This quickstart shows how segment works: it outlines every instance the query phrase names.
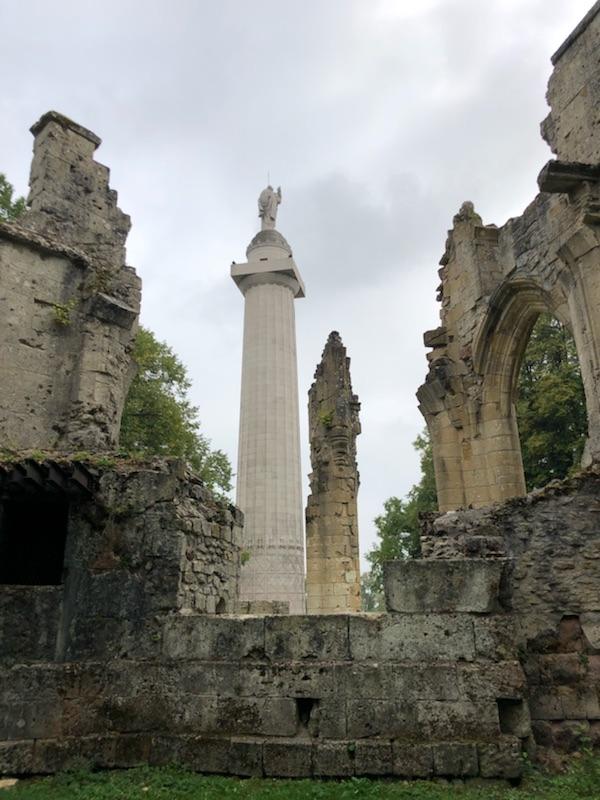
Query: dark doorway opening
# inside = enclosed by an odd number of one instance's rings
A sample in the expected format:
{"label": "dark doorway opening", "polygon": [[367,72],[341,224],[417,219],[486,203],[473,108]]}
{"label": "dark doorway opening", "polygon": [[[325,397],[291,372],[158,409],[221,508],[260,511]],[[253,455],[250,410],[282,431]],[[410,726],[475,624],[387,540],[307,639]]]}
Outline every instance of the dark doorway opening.
{"label": "dark doorway opening", "polygon": [[0,584],[23,585],[55,585],[62,583],[65,546],[68,523],[68,501],[64,496],[41,492],[30,496],[4,499],[0,503]]}

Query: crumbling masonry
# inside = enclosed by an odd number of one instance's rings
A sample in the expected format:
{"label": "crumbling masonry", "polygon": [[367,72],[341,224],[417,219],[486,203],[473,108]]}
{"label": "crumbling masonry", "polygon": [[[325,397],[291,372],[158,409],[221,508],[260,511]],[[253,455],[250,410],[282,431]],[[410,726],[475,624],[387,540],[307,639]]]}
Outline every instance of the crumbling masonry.
{"label": "crumbling masonry", "polygon": [[338,333],[334,331],[329,336],[309,394],[309,425],[312,469],[306,515],[307,565],[307,612],[312,613],[323,613],[356,611],[360,610],[360,576],[357,501],[359,478],[356,460],[356,437],[360,432],[358,396],[353,394],[349,370],[350,362]]}
{"label": "crumbling masonry", "polygon": [[600,746],[600,569],[598,434],[598,280],[597,197],[600,4],[596,5],[556,55],[546,134],[560,158],[543,171],[542,192],[523,216],[499,230],[482,226],[470,206],[464,206],[451,234],[442,276],[444,328],[427,338],[434,347],[429,378],[419,395],[432,435],[442,509],[483,504],[523,490],[510,392],[519,354],[537,309],[550,306],[561,319],[571,319],[583,368],[590,421],[589,467],[576,477],[533,494],[494,505],[443,514],[430,521],[422,539],[423,559],[385,566],[386,614],[236,615],[244,518],[237,508],[216,500],[179,462],[126,463],[105,452],[113,446],[132,365],[129,352],[137,318],[139,283],[122,258],[128,221],[116,207],[105,169],[92,160],[98,137],[57,114],[46,114],[37,126],[30,210],[20,223],[0,226],[1,446],[24,450],[0,459],[0,774],[51,773],[83,761],[100,768],[177,762],[202,771],[239,775],[308,776],[388,775],[405,777],[520,778],[523,753],[552,760],[588,741]]}
{"label": "crumbling masonry", "polygon": [[0,428],[3,447],[84,451],[109,450],[116,444],[125,395],[134,372],[131,357],[140,303],[140,282],[133,269],[125,264],[125,242],[131,220],[116,206],[117,194],[108,187],[109,170],[92,159],[100,140],[95,134],[54,112],[47,113],[33,126],[34,152],[30,179],[29,210],[15,223],[0,223],[0,340],[2,351],[0,390]]}
{"label": "crumbling masonry", "polygon": [[478,507],[526,493],[515,410],[516,384],[521,360],[534,322],[541,311],[550,311],[573,332],[582,373],[589,421],[587,461],[600,458],[600,125],[597,110],[600,105],[600,78],[597,56],[600,45],[600,24],[598,3],[553,57],[554,69],[546,95],[551,109],[541,132],[558,159],[548,163],[538,178],[541,191],[520,217],[509,220],[504,226],[486,225],[468,202],[454,218],[440,269],[441,328],[425,333],[425,345],[431,347],[429,372],[417,395],[431,435],[440,511],[471,505]]}

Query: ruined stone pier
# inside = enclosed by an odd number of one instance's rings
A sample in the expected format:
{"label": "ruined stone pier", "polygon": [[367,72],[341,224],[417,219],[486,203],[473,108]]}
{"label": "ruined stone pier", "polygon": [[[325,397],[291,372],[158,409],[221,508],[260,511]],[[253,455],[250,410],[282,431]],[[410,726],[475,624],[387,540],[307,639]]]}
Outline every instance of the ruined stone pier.
{"label": "ruined stone pier", "polygon": [[309,423],[311,454],[310,493],[306,511],[307,561],[307,609],[309,613],[324,613],[358,611],[360,607],[360,576],[357,501],[359,478],[356,460],[356,437],[360,432],[358,397],[353,393],[349,369],[350,361],[338,333],[334,331],[329,336],[309,394]]}

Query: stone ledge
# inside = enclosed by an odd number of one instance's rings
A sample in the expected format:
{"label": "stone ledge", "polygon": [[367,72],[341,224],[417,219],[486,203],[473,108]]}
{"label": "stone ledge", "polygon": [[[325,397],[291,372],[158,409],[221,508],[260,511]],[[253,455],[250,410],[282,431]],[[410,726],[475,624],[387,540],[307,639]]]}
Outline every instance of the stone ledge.
{"label": "stone ledge", "polygon": [[396,561],[384,563],[384,587],[387,610],[391,612],[416,613],[451,613],[455,612],[489,614],[499,609],[500,584],[507,561],[503,559],[462,559],[450,560],[414,559],[403,561]]}
{"label": "stone ledge", "polygon": [[81,267],[87,267],[91,266],[91,261],[84,253],[76,249],[62,244],[46,236],[42,236],[19,224],[14,222],[4,222],[0,221],[0,240],[4,239],[29,246],[45,254],[52,256],[64,257],[68,259],[74,264]]}
{"label": "stone ledge", "polygon": [[551,62],[554,67],[559,60],[586,29],[593,19],[600,11],[600,0],[597,1],[559,47],[551,57]]}
{"label": "stone ledge", "polygon": [[177,764],[201,773],[295,778],[308,777],[392,776],[410,779],[476,777],[514,779],[522,774],[521,745],[516,737],[504,736],[494,743],[467,741],[438,742],[432,745],[406,742],[387,738],[367,740],[337,739],[322,741],[282,737],[253,737],[181,735],[160,732],[98,735],[52,739],[0,741],[0,774],[24,775],[33,774],[50,774],[69,768],[84,761],[94,768],[116,769],[148,764],[154,766]]}
{"label": "stone ledge", "polygon": [[554,160],[549,160],[542,169],[537,180],[540,191],[550,193],[568,193],[579,187],[584,182],[595,182],[600,180],[600,165]]}
{"label": "stone ledge", "polygon": [[91,142],[95,145],[95,149],[100,145],[102,140],[95,133],[56,111],[51,110],[43,114],[38,121],[31,126],[30,131],[34,136],[38,136],[48,123],[54,122],[58,124],[62,127],[75,133]]}

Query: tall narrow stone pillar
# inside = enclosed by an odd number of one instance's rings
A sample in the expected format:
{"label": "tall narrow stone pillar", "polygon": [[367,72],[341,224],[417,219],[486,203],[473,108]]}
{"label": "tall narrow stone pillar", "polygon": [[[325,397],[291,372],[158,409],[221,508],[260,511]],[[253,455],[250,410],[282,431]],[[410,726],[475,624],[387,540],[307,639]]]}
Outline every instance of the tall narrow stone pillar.
{"label": "tall narrow stone pillar", "polygon": [[353,394],[349,368],[350,362],[338,333],[334,331],[329,336],[309,394],[309,424],[312,472],[310,476],[310,493],[306,511],[307,560],[307,609],[309,613],[345,613],[360,611],[360,577],[357,505],[359,478],[356,461],[356,437],[360,432],[358,396]]}
{"label": "tall narrow stone pillar", "polygon": [[304,549],[294,298],[304,296],[304,286],[288,244],[282,235],[271,227],[257,233],[247,249],[248,263],[232,265],[231,275],[245,298],[245,307],[239,445],[236,502],[245,514],[244,539],[240,587],[240,601],[288,601],[291,614],[305,612]]}

